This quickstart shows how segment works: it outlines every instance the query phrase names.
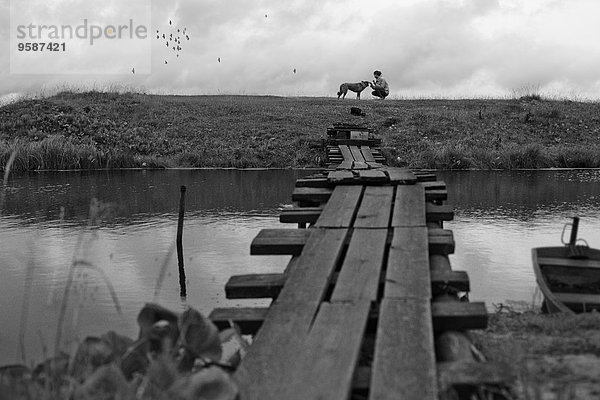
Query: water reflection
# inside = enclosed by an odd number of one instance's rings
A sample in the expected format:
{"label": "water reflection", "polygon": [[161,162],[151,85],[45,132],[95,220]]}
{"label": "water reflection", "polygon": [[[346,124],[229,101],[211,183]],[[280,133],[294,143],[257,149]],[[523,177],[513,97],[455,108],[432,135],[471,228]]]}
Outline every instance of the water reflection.
{"label": "water reflection", "polygon": [[[86,260],[102,269],[108,276],[123,309],[123,316],[117,315],[104,280],[92,270],[81,270],[70,293],[69,312],[63,336],[74,340],[111,329],[133,336],[137,333],[135,316],[144,302],[155,300],[171,308],[181,308],[176,255],[172,250],[176,233],[179,186],[187,185],[184,242],[188,294],[187,303],[206,313],[216,306],[246,304],[248,302],[224,300],[223,286],[230,275],[254,272],[280,272],[289,257],[249,256],[249,244],[261,228],[295,226],[279,224],[277,217],[281,206],[290,202],[295,180],[311,171],[270,171],[192,170],[186,171],[56,172],[25,175],[11,179],[0,219],[0,324],[0,365],[19,359],[18,337],[26,282],[30,282],[31,294],[25,339],[28,360],[40,359],[44,346],[52,350],[59,307],[67,274],[79,241]],[[451,259],[454,269],[467,270],[472,280],[472,300],[485,300],[489,305],[510,299],[530,302],[535,288],[529,252],[532,247],[558,244],[563,223],[576,213],[581,216],[580,234],[594,247],[600,247],[600,172],[595,170],[577,171],[443,172],[438,174],[449,186],[449,201],[456,207],[456,219],[445,226],[454,231],[458,249]],[[91,197],[114,205],[115,216],[95,229],[86,229]],[[162,267],[166,270],[159,293],[154,296]]]}
{"label": "water reflection", "polygon": [[454,231],[457,246],[455,255],[451,256],[453,268],[468,270],[472,286],[471,299],[484,300],[491,306],[495,303],[504,303],[507,299],[531,303],[535,292],[536,285],[531,263],[531,247],[559,245],[563,225],[577,214],[583,219],[579,231],[579,237],[585,238],[592,247],[600,247],[600,170],[555,170],[551,171],[476,171],[442,172],[437,175],[448,184],[450,202],[455,206],[456,218],[445,226]]}

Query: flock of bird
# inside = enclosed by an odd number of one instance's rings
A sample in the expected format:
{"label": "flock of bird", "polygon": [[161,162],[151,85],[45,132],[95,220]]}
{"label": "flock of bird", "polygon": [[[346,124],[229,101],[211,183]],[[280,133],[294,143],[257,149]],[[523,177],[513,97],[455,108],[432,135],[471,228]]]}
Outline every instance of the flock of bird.
{"label": "flock of bird", "polygon": [[[156,35],[156,39],[165,41],[165,44],[168,49],[174,52],[177,58],[179,57],[180,53],[183,49],[182,44],[182,40],[190,41],[190,36],[186,33],[187,29],[186,27],[181,28],[179,27],[173,27],[172,20],[169,20],[169,28],[167,32],[161,32],[157,28]],[[163,63],[168,64],[168,60],[165,59]]]}
{"label": "flock of bird", "polygon": [[[162,36],[159,29],[157,29],[156,34],[156,39],[165,41],[165,44],[168,49],[174,52],[177,58],[179,58],[180,52],[183,50],[182,43],[183,38],[189,42],[190,38],[186,32],[188,27],[183,27],[183,30],[179,27],[173,27],[172,20],[169,20],[169,28],[167,32],[162,32]],[[216,60],[221,64],[221,59],[219,56]],[[294,68],[292,73],[296,74],[297,72],[296,68]],[[168,60],[166,58],[163,63],[168,64]],[[135,68],[133,68],[131,73],[135,74]],[[264,17],[266,18],[269,16],[265,13]]]}

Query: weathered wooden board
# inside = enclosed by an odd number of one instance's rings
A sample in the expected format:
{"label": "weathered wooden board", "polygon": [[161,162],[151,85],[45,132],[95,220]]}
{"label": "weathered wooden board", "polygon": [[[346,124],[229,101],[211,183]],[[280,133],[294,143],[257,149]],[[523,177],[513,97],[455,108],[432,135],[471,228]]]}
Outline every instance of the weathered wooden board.
{"label": "weathered wooden board", "polygon": [[429,250],[431,254],[440,254],[444,255],[453,254],[455,249],[455,243],[452,231],[443,229],[428,229],[428,236]]}
{"label": "weathered wooden board", "polygon": [[384,400],[388,399],[393,400],[401,399],[406,400],[437,400],[437,381],[431,312],[429,299],[394,299],[384,298],[381,303],[380,314],[376,337],[375,350],[369,394],[370,399]]}
{"label": "weathered wooden board", "polygon": [[370,162],[375,162],[375,160],[371,151],[371,148],[367,146],[362,146],[361,145],[360,150],[365,161],[365,162],[369,163]]}
{"label": "weathered wooden board", "polygon": [[[366,186],[361,203],[359,207],[354,226],[360,228],[384,228],[389,226],[391,209],[395,189],[391,186]],[[421,198],[421,203],[424,203]]]}
{"label": "weathered wooden board", "polygon": [[[273,298],[277,297],[285,282],[286,278],[283,273],[271,273],[267,274],[253,274],[232,276],[226,284],[225,288],[226,296],[229,299]],[[468,274],[464,271],[450,271],[430,270],[432,289],[442,287],[450,287],[457,291],[467,292],[470,290]],[[361,281],[357,284],[362,288],[361,291],[366,290],[362,287],[368,287],[371,283]],[[338,274],[334,273],[332,280],[333,285],[337,282]],[[378,284],[385,284],[385,276],[381,276]],[[368,232],[376,232],[372,230]]]}
{"label": "weathered wooden board", "polygon": [[[299,255],[310,234],[316,229],[262,229],[254,239],[251,244],[250,249],[252,255]],[[430,255],[448,255],[454,252],[455,246],[452,231],[441,229],[428,229],[428,247]],[[348,227],[352,225],[352,217],[346,208],[341,209],[337,209],[339,218],[329,220],[328,213],[322,213],[314,227]],[[363,189],[359,186],[348,186],[354,188]],[[324,225],[319,225],[322,218],[324,222]]]}
{"label": "weathered wooden board", "polygon": [[426,227],[395,228],[392,241],[389,252],[384,291],[384,297],[389,298],[403,298],[407,297],[431,300],[431,280],[430,276],[427,240],[428,236]]}
{"label": "weathered wooden board", "polygon": [[354,161],[352,167],[353,170],[366,170],[370,168],[366,162],[364,162]]}
{"label": "weathered wooden board", "polygon": [[443,201],[447,200],[448,194],[446,190],[425,190],[425,200],[428,201]]}
{"label": "weathered wooden board", "polygon": [[282,210],[280,214],[280,223],[315,223],[322,211],[322,207],[295,207]]}
{"label": "weathered wooden board", "polygon": [[359,147],[357,146],[349,146],[353,159],[354,157],[355,162],[362,162],[364,163],[366,161]]}
{"label": "weathered wooden board", "polygon": [[341,184],[345,183],[354,179],[354,174],[349,170],[339,170],[335,171],[332,171],[328,173],[327,179],[330,183],[335,185],[337,184]]}
{"label": "weathered wooden board", "polygon": [[282,288],[286,278],[284,274],[280,273],[272,273],[270,274],[257,274],[237,275],[231,276],[225,286],[225,290],[226,298],[230,299],[237,298],[276,298],[279,294]]}
{"label": "weathered wooden board", "polygon": [[336,283],[331,297],[331,301],[354,301],[358,299],[364,299],[376,301],[381,278],[387,234],[387,229],[359,229],[355,228],[349,244],[349,246],[340,271],[337,277]]}
{"label": "weathered wooden board", "polygon": [[341,256],[347,233],[346,229],[312,229],[312,232],[294,268],[290,270],[285,284],[276,303],[270,308],[263,325],[260,329],[242,363],[236,372],[235,378],[240,384],[243,399],[280,399],[287,383],[292,378],[289,374],[288,363],[304,350],[303,346],[306,335],[316,312],[330,284],[330,280]]}
{"label": "weathered wooden board", "polygon": [[485,329],[487,327],[488,315],[485,303],[481,302],[432,302],[432,312],[436,317],[434,328],[439,331],[452,330]]}
{"label": "weathered wooden board", "polygon": [[[282,210],[280,216],[280,222],[285,223],[315,223],[322,211],[323,207],[295,207]],[[426,219],[428,222],[439,221],[449,221],[453,219],[454,215],[453,207],[449,205],[435,205],[431,203],[426,203]],[[367,170],[363,173],[378,171]]]}
{"label": "weathered wooden board", "polygon": [[303,178],[296,180],[296,182],[295,186],[298,187],[319,187],[321,188],[330,187],[331,185],[328,181],[326,176],[318,178]]}
{"label": "weathered wooden board", "polygon": [[389,177],[391,183],[395,185],[414,184],[417,180],[416,176],[409,170],[404,168],[390,168],[385,168],[385,170]]}
{"label": "weathered wooden board", "polygon": [[354,158],[350,149],[348,145],[340,145],[339,148],[342,155],[345,161],[354,161]]}
{"label": "weathered wooden board", "polygon": [[262,229],[250,244],[250,255],[299,255],[307,242],[309,237],[316,230],[310,229]]}
{"label": "weathered wooden board", "polygon": [[[456,302],[432,302],[431,311],[434,331],[481,329],[486,329],[487,325],[488,317],[487,311],[484,303]],[[219,329],[224,329],[229,327],[229,320],[233,321],[237,323],[244,334],[255,334],[268,312],[268,308],[261,307],[251,308],[242,308],[234,307],[232,308],[216,308],[210,315],[211,320],[216,324]],[[369,319],[369,324],[378,320],[378,310],[374,309],[371,313]]]}
{"label": "weathered wooden board", "polygon": [[375,169],[368,169],[366,170],[359,170],[358,173],[359,175],[357,179],[363,184],[378,183],[384,183],[388,182],[389,178],[387,176],[383,171]]}
{"label": "weathered wooden board", "polygon": [[437,205],[430,203],[426,203],[426,219],[428,222],[439,221],[451,221],[454,217],[454,213],[453,206],[446,204],[441,205]]}
{"label": "weathered wooden board", "polygon": [[338,167],[336,169],[340,170],[347,169],[349,170],[352,169],[353,165],[353,161],[350,161],[345,159],[342,163],[340,163]]}
{"label": "weathered wooden board", "polygon": [[302,202],[306,202],[323,203],[327,201],[331,195],[334,190],[329,188],[313,187],[296,187],[293,192],[292,197],[292,201]]}
{"label": "weathered wooden board", "polygon": [[537,258],[538,264],[542,265],[557,266],[577,267],[588,268],[600,268],[600,261],[596,260],[586,259],[570,259],[562,258],[542,257]]}
{"label": "weathered wooden board", "polygon": [[315,227],[326,227],[330,228],[339,227],[347,227],[351,226],[357,207],[359,203],[363,188],[363,186],[339,185],[335,187],[329,200],[325,205],[321,214],[315,224]]}
{"label": "weathered wooden board", "polygon": [[419,184],[412,185],[401,185],[397,186],[395,201],[391,224],[392,227],[404,227],[425,226],[426,221],[425,192],[423,187]]}
{"label": "weathered wooden board", "polygon": [[351,303],[323,303],[321,307],[302,350],[294,361],[289,363],[292,379],[282,385],[288,389],[281,399],[300,400],[316,399],[339,400],[347,400],[352,392],[354,373],[358,360],[362,341],[370,308],[370,301],[364,300]]}
{"label": "weathered wooden board", "polygon": [[427,190],[446,190],[446,186],[445,182],[441,181],[429,181],[425,182],[421,182],[421,185]]}

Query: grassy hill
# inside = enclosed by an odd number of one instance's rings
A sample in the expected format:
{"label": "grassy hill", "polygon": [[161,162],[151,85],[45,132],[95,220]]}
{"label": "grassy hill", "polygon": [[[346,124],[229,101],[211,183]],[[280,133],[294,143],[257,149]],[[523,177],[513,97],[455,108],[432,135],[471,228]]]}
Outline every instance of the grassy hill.
{"label": "grassy hill", "polygon": [[[323,165],[324,153],[309,147],[309,141],[324,138],[328,125],[340,122],[370,126],[383,139],[383,150],[390,164],[419,168],[462,169],[573,167],[600,167],[600,103],[546,100],[533,96],[510,100],[338,100],[334,98],[293,98],[266,96],[165,96],[130,93],[125,94],[94,92],[79,93],[65,92],[46,98],[20,101],[0,108],[0,165],[5,165],[11,154],[15,153],[14,170],[145,167],[315,167]],[[350,106],[361,107],[367,116],[359,117],[350,114]]]}

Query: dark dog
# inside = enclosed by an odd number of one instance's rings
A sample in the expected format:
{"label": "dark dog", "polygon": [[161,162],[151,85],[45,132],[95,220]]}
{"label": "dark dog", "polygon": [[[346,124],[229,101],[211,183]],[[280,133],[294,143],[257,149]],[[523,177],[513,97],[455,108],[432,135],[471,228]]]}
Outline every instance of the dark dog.
{"label": "dark dog", "polygon": [[357,99],[360,99],[360,94],[365,88],[369,86],[369,82],[367,81],[360,81],[362,82],[354,83],[344,83],[340,85],[340,90],[337,94],[338,98],[339,99],[341,95],[344,99],[348,91],[349,90],[357,93]]}

